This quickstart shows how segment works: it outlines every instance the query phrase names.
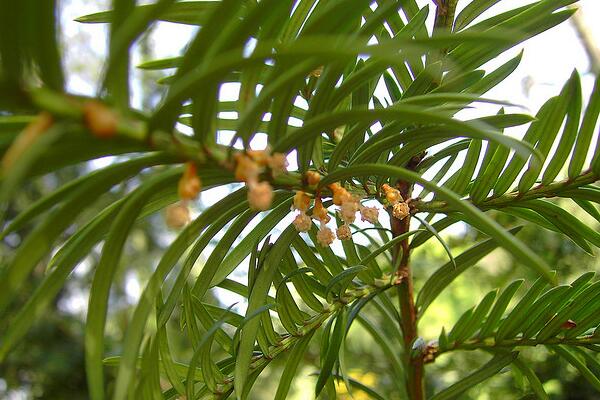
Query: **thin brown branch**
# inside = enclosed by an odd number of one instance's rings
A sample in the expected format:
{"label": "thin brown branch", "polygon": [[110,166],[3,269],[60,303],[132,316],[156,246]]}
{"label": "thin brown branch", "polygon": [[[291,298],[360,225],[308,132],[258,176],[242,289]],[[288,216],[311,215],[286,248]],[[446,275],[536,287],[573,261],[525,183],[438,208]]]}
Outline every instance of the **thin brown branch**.
{"label": "thin brown branch", "polygon": [[[404,360],[407,377],[407,390],[411,400],[424,400],[423,375],[423,359],[420,357],[412,359],[411,354],[411,347],[418,336],[417,325],[417,312],[414,301],[414,289],[410,261],[410,246],[407,238],[396,245],[393,252],[393,265],[397,265],[396,273],[400,282],[398,286],[399,304],[401,320],[400,325],[403,334],[404,346]],[[388,209],[393,237],[402,235],[410,230],[410,215],[401,220],[394,217],[391,209]],[[401,180],[397,180],[396,186],[403,198],[408,199],[412,193],[413,183]],[[425,155],[421,154],[410,160],[405,168],[414,170]]]}

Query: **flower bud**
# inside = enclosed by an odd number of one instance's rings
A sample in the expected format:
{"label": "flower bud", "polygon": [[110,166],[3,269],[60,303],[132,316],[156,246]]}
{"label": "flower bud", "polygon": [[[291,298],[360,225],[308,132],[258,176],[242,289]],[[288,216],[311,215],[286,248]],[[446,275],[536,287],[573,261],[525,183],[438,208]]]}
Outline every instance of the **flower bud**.
{"label": "flower bud", "polygon": [[335,235],[331,229],[322,224],[321,227],[317,233],[317,240],[320,245],[324,247],[326,247],[332,244],[335,239]]}
{"label": "flower bud", "polygon": [[394,204],[392,211],[393,216],[398,219],[401,220],[408,216],[410,211],[408,204],[404,202],[401,202]]}
{"label": "flower bud", "polygon": [[179,181],[178,187],[178,191],[179,197],[183,200],[191,200],[197,197],[201,190],[201,183],[200,179],[197,175],[196,165],[191,162],[186,163],[184,172],[182,176]]}
{"label": "flower bud", "polygon": [[302,211],[307,211],[310,205],[311,198],[304,192],[302,191],[296,191],[296,193],[293,199],[293,202],[292,209],[294,209]]}
{"label": "flower bud", "polygon": [[188,206],[182,202],[181,202],[167,206],[165,213],[165,221],[167,226],[172,229],[180,229],[187,225],[190,221],[190,215]]}
{"label": "flower bud", "polygon": [[309,76],[312,77],[316,77],[316,78],[320,77],[323,71],[324,67],[325,66],[320,66],[310,72]]}
{"label": "flower bud", "polygon": [[361,217],[362,222],[367,221],[373,224],[378,223],[379,211],[377,207],[361,207],[360,209]]}
{"label": "flower bud", "polygon": [[317,197],[315,200],[315,204],[314,205],[312,214],[313,218],[317,219],[321,221],[326,219],[328,216],[327,209],[323,206],[321,198]]}
{"label": "flower bud", "polygon": [[320,181],[321,177],[319,173],[315,171],[310,171],[306,172],[306,180],[309,186],[313,186],[317,185]]}
{"label": "flower bud", "polygon": [[306,213],[301,211],[296,217],[293,222],[294,225],[297,231],[301,232],[305,232],[309,231],[312,225],[311,219]]}
{"label": "flower bud", "polygon": [[346,240],[351,239],[352,234],[350,228],[347,224],[344,224],[337,228],[336,232],[337,236],[340,240]]}
{"label": "flower bud", "polygon": [[274,176],[278,176],[287,172],[288,163],[286,155],[281,153],[275,153],[269,157],[267,161],[268,165],[272,172]]}
{"label": "flower bud", "polygon": [[393,205],[399,202],[403,202],[404,200],[400,193],[397,189],[393,188],[389,185],[388,184],[384,184],[383,186],[382,184],[382,191],[384,192],[385,196],[386,199],[389,204]]}
{"label": "flower bud", "polygon": [[115,113],[108,107],[102,103],[97,101],[87,101],[83,107],[83,115],[85,124],[94,136],[101,138],[111,138],[117,133],[118,119]]}
{"label": "flower bud", "polygon": [[254,162],[261,166],[266,166],[270,157],[269,152],[268,150],[247,150],[246,153]]}
{"label": "flower bud", "polygon": [[333,139],[335,143],[338,143],[343,139],[346,128],[346,126],[338,126],[340,127],[335,128],[333,132]]}
{"label": "flower bud", "polygon": [[332,192],[334,192],[342,188],[340,184],[336,182],[336,183],[329,184],[328,187]]}
{"label": "flower bud", "polygon": [[343,202],[349,201],[352,199],[352,195],[344,188],[343,187],[339,187],[334,190],[332,199],[334,204],[337,205],[342,205]]}
{"label": "flower bud", "polygon": [[251,209],[256,210],[262,211],[267,210],[270,208],[273,198],[273,190],[271,186],[268,182],[261,182],[249,184],[248,201]]}
{"label": "flower bud", "polygon": [[250,182],[257,182],[260,171],[259,165],[251,158],[247,155],[239,153],[235,155],[235,161],[236,161],[234,174],[237,181]]}

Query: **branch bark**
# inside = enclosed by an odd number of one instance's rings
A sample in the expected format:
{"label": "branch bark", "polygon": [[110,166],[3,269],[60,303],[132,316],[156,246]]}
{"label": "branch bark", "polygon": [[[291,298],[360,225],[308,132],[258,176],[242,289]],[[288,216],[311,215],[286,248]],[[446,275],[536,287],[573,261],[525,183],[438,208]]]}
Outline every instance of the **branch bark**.
{"label": "branch bark", "polygon": [[[411,400],[424,400],[424,389],[423,385],[424,371],[423,357],[411,358],[411,352],[413,343],[418,336],[417,325],[417,314],[414,299],[414,289],[410,261],[410,249],[408,239],[404,239],[395,246],[393,254],[393,265],[397,267],[396,272],[399,283],[398,288],[399,304],[401,320],[399,322],[403,334],[404,348],[404,365],[406,373],[406,383],[409,396]],[[389,207],[390,223],[394,238],[410,230],[410,215],[401,220],[394,217]],[[395,184],[404,199],[409,199],[412,193],[413,184],[399,179]],[[421,154],[410,160],[406,168],[414,170],[425,154]]]}

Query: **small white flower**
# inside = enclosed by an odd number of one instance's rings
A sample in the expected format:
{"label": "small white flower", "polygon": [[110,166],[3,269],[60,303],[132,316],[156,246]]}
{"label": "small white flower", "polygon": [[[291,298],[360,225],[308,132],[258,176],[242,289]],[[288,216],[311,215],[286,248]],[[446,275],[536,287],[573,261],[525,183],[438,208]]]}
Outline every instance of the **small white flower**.
{"label": "small white flower", "polygon": [[323,224],[321,224],[321,227],[317,233],[317,240],[320,245],[324,247],[326,247],[332,244],[336,237],[335,236],[334,232]]}
{"label": "small white flower", "polygon": [[346,240],[351,239],[352,234],[350,228],[347,224],[343,224],[342,226],[338,227],[336,231],[337,237],[341,240]]}
{"label": "small white flower", "polygon": [[294,225],[297,231],[302,232],[306,232],[310,230],[312,224],[311,219],[306,213],[301,211],[296,217],[293,222]]}
{"label": "small white flower", "polygon": [[373,224],[378,223],[379,211],[377,207],[361,207],[360,209],[361,217],[362,222],[367,221]]}
{"label": "small white flower", "polygon": [[340,209],[341,219],[345,222],[349,224],[353,223],[356,217],[356,213],[359,209],[359,204],[357,200],[353,198],[349,198],[341,204]]}

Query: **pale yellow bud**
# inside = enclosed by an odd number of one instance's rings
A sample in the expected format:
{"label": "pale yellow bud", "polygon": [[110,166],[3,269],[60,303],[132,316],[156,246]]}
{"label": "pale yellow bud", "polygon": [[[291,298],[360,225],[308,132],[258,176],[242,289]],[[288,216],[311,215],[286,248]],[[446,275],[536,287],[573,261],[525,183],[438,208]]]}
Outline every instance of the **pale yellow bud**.
{"label": "pale yellow bud", "polygon": [[333,190],[333,195],[332,199],[334,204],[336,205],[340,205],[345,202],[348,201],[352,200],[352,196],[345,188],[341,187],[340,187]]}
{"label": "pale yellow bud", "polygon": [[254,182],[258,181],[258,177],[260,172],[260,167],[253,159],[246,155],[237,153],[235,157],[236,162],[234,174],[237,181],[250,182]]}
{"label": "pale yellow bud", "polygon": [[293,204],[292,209],[300,210],[301,211],[307,211],[310,206],[311,199],[310,198],[305,192],[301,191],[297,191],[293,199]]}
{"label": "pale yellow bud", "polygon": [[265,150],[248,150],[246,153],[253,161],[262,166],[266,166],[268,163],[270,158],[269,151]]}
{"label": "pale yellow bud", "polygon": [[393,205],[399,202],[403,202],[404,200],[400,193],[397,189],[393,188],[387,184],[385,184],[381,186],[386,198],[386,199],[389,204]]}
{"label": "pale yellow bud", "polygon": [[334,192],[337,190],[341,189],[341,185],[338,183],[331,183],[333,184],[329,184],[328,186],[331,191]]}
{"label": "pale yellow bud", "polygon": [[260,182],[258,183],[253,183],[249,185],[248,197],[248,201],[251,209],[261,211],[267,210],[270,208],[273,198],[273,190],[271,186],[268,182]]}
{"label": "pale yellow bud", "polygon": [[316,198],[315,200],[315,204],[313,208],[312,217],[322,221],[323,220],[324,220],[328,217],[327,210],[323,205],[322,202],[321,198]]}
{"label": "pale yellow bud", "polygon": [[165,221],[167,226],[172,229],[180,229],[187,225],[190,221],[190,216],[189,209],[186,204],[181,203],[177,203],[168,206],[165,211]]}
{"label": "pale yellow bud", "polygon": [[343,139],[346,127],[347,126],[341,126],[336,128],[335,128],[333,132],[333,138],[336,143],[338,143]]}

